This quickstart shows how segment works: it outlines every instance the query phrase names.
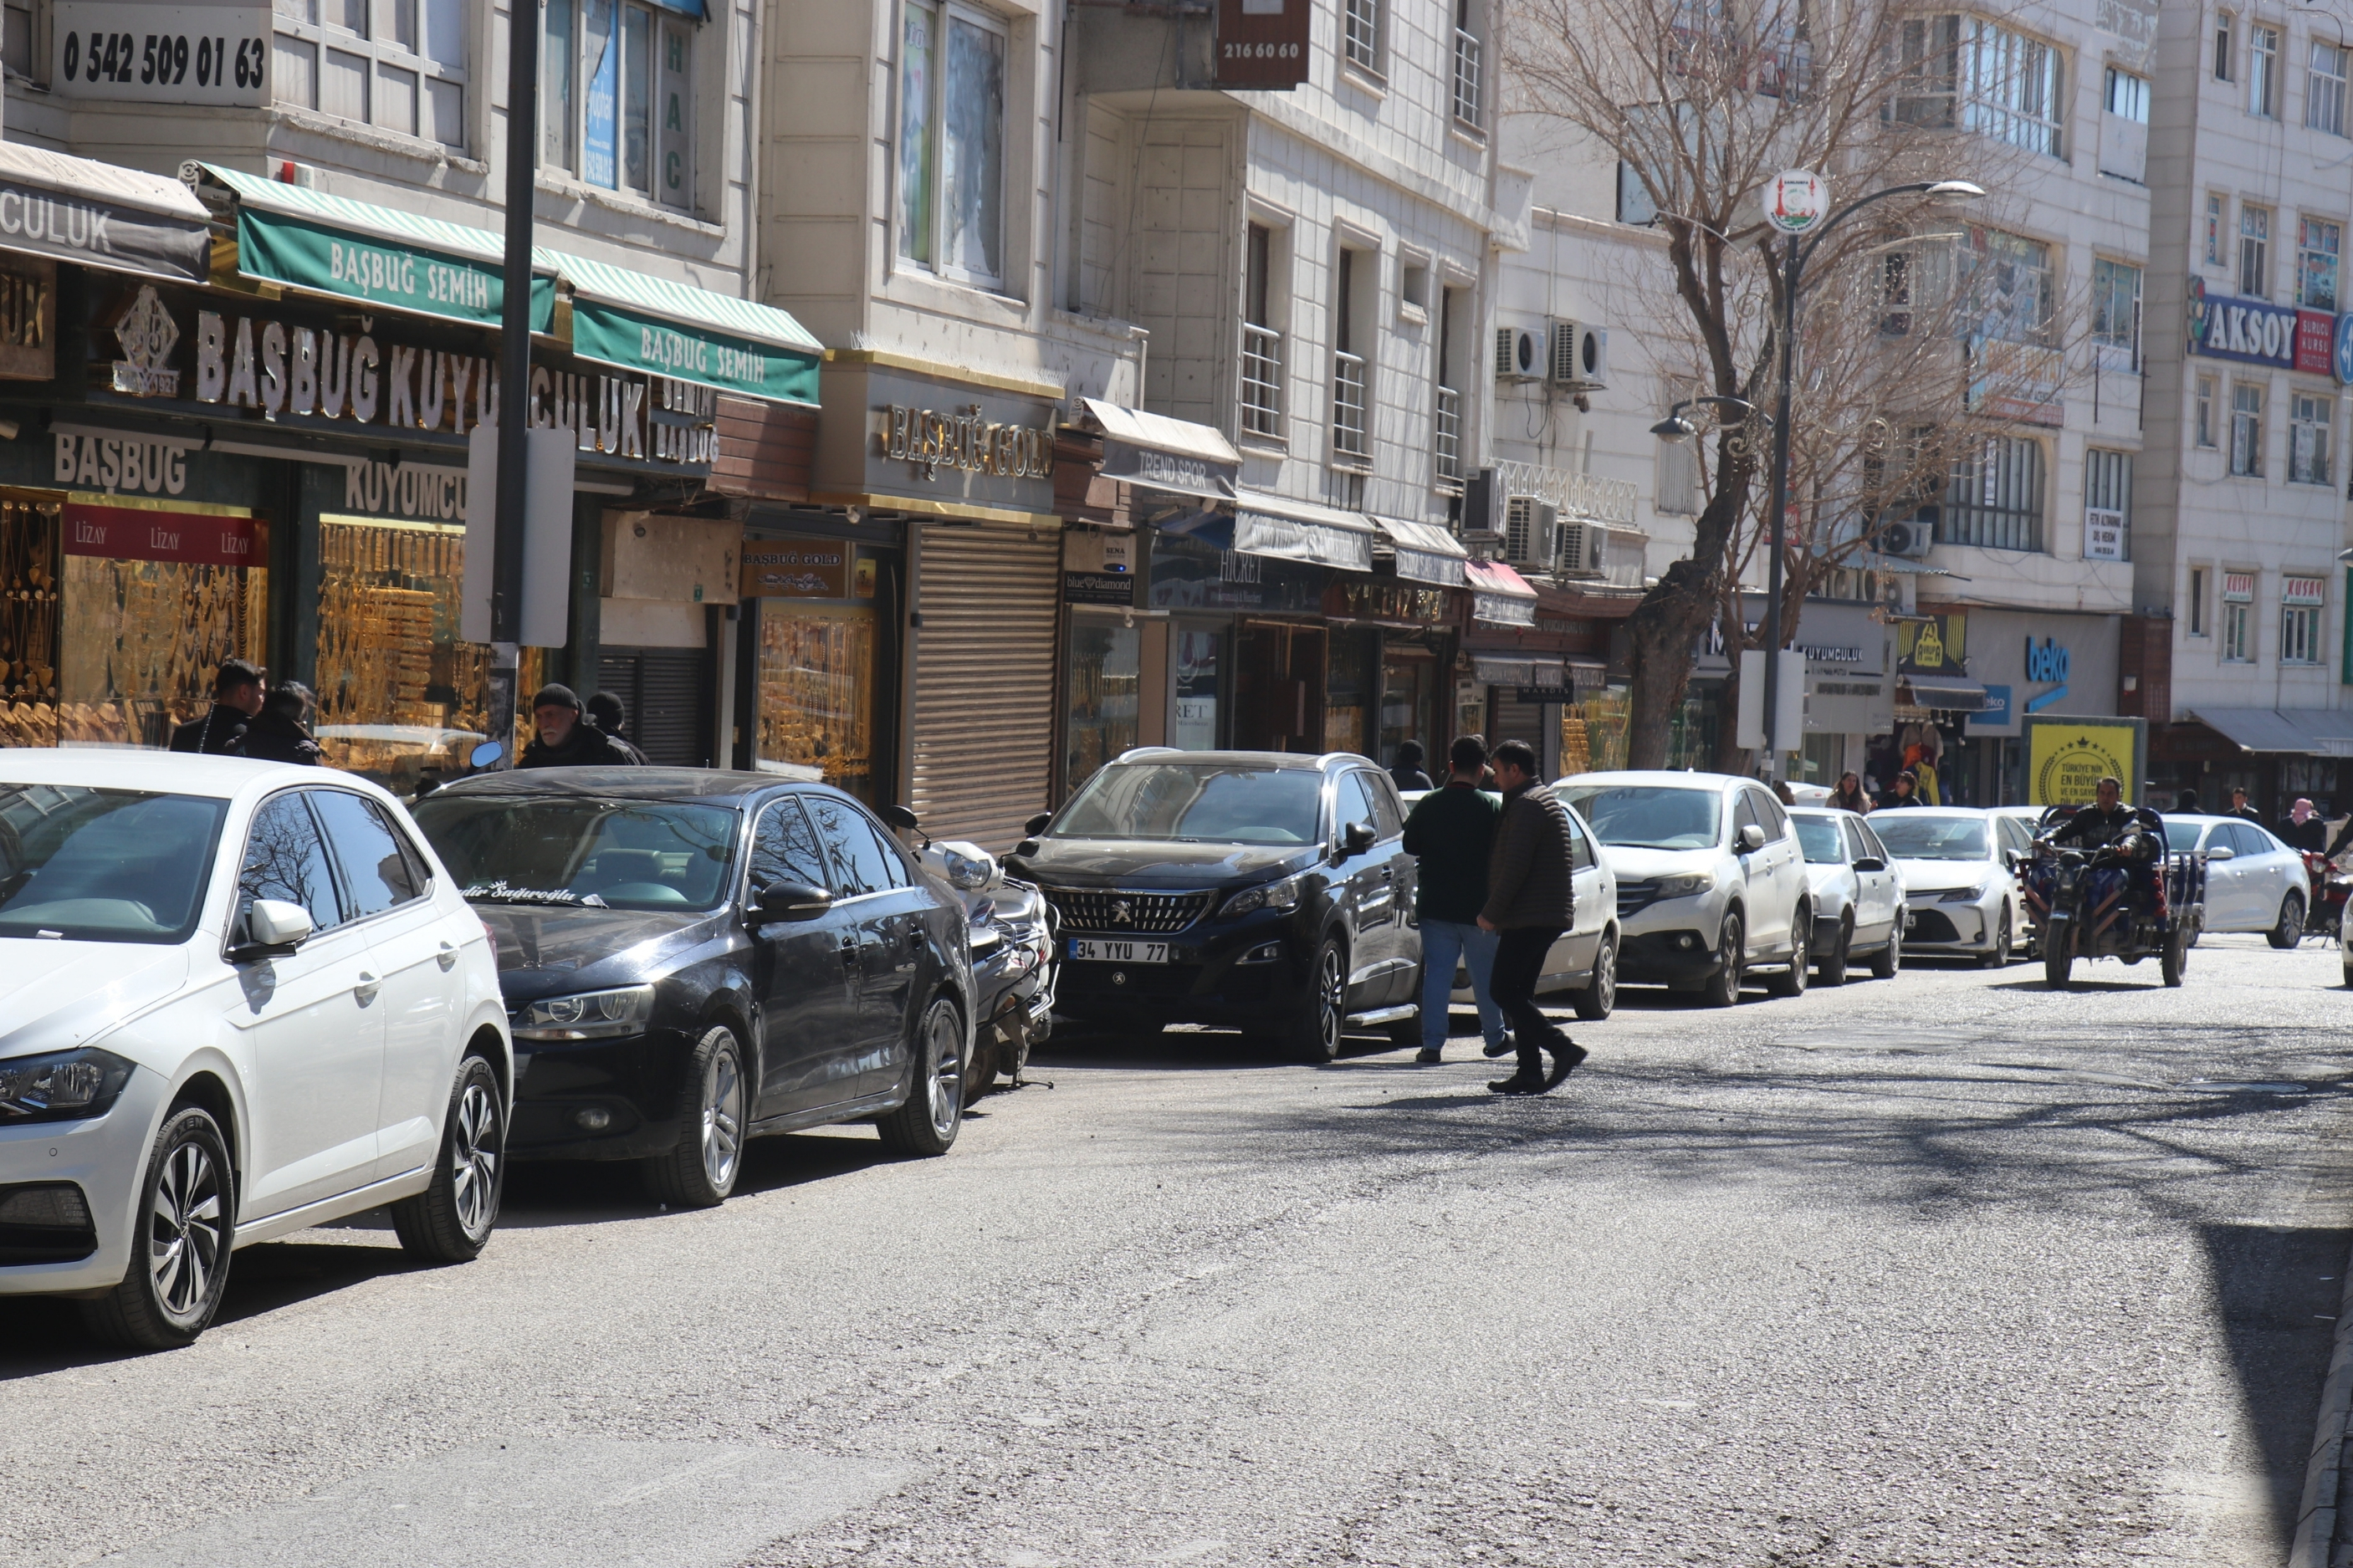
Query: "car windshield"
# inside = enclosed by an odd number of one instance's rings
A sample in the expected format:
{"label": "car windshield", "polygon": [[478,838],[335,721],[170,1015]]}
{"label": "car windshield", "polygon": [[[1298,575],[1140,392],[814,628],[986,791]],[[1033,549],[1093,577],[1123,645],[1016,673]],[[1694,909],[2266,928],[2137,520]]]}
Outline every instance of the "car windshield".
{"label": "car windshield", "polygon": [[1049,830],[1055,837],[1282,845],[1319,841],[1322,771],[1304,768],[1254,767],[1238,763],[1155,760],[1107,765],[1092,777]]}
{"label": "car windshield", "polygon": [[1988,825],[1983,819],[1938,816],[1916,811],[1875,814],[1871,825],[1893,855],[1900,858],[1940,860],[1981,860],[1988,858]]}
{"label": "car windshield", "polygon": [[227,803],[197,796],[44,784],[0,784],[0,938],[58,938],[80,941],[170,943],[186,940],[197,920]]}
{"label": "car windshield", "polygon": [[1846,858],[1841,824],[1831,820],[1802,816],[1793,816],[1805,860],[1819,864],[1843,864]]}
{"label": "car windshield", "polygon": [[1558,796],[1580,812],[1602,844],[1614,847],[1680,850],[1712,847],[1717,843],[1722,803],[1718,789],[1640,784],[1571,784],[1559,788]]}
{"label": "car windshield", "polygon": [[733,810],[708,805],[587,799],[572,796],[537,798],[442,795],[419,803],[413,816],[469,899],[510,904],[565,905],[643,910],[707,910],[729,897],[730,868],[742,816]]}

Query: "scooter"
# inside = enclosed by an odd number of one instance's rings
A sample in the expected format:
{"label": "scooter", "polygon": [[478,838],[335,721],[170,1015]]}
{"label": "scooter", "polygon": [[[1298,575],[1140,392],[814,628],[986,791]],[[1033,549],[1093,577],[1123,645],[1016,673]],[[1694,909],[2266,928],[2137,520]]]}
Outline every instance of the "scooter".
{"label": "scooter", "polygon": [[[973,1061],[965,1079],[967,1105],[1002,1079],[1017,1088],[1026,1086],[1025,1071],[1031,1047],[1048,1038],[1060,966],[1059,916],[1037,886],[1008,876],[995,857],[969,841],[938,841],[923,836],[916,854],[920,863],[953,889],[965,907],[976,1016]],[[892,826],[921,834],[914,814],[895,806],[883,814]]]}

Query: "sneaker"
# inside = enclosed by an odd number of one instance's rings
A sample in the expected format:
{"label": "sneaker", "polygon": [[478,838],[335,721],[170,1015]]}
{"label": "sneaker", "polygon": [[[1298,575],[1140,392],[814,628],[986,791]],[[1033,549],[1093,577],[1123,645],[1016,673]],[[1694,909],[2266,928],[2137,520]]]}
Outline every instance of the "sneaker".
{"label": "sneaker", "polygon": [[1420,1065],[1440,1065],[1442,1061],[1442,1052],[1437,1047],[1425,1047],[1417,1054],[1416,1062]]}
{"label": "sneaker", "polygon": [[1564,1037],[1560,1045],[1553,1049],[1553,1066],[1544,1080],[1544,1088],[1548,1090],[1559,1085],[1588,1057],[1587,1050]]}
{"label": "sneaker", "polygon": [[1482,1047],[1483,1055],[1490,1059],[1500,1058],[1512,1053],[1517,1047],[1509,1035],[1499,1041],[1485,1043]]}
{"label": "sneaker", "polygon": [[1491,1081],[1488,1087],[1494,1093],[1504,1095],[1531,1095],[1543,1093],[1547,1086],[1543,1079],[1515,1073],[1513,1077],[1501,1080]]}

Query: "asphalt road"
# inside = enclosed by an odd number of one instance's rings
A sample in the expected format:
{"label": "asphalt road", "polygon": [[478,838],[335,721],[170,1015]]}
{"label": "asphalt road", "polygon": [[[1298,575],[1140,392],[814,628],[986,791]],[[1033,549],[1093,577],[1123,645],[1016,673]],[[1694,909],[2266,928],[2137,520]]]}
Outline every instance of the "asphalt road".
{"label": "asphalt road", "polygon": [[759,1144],[738,1198],[714,1214],[658,1213],[619,1171],[538,1167],[520,1175],[492,1249],[471,1267],[412,1270],[379,1227],[319,1230],[240,1254],[225,1321],[194,1350],[138,1360],[95,1351],[58,1306],[0,1303],[0,1562],[34,1563],[616,1564],[1544,1563],[1571,1565],[2264,1564],[2284,1561],[2353,1225],[2338,955],[2210,937],[2180,992],[2109,963],[2065,996],[2028,971],[1926,970],[1720,1013],[1630,990],[1571,1084],[1544,1100],[1495,1100],[1470,1036],[1433,1069],[1375,1042],[1324,1069],[1265,1062],[1227,1035],[1054,1043],[1039,1068],[1054,1084],[990,1098],[944,1161],[890,1162],[865,1129]]}

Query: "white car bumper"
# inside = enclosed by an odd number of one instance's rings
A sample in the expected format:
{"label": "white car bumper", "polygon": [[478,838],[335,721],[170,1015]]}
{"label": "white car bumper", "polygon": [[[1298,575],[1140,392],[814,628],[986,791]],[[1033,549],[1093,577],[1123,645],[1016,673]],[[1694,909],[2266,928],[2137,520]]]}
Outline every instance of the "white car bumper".
{"label": "white car bumper", "polygon": [[[137,1233],[140,1188],[167,1084],[161,1075],[143,1069],[132,1073],[120,1098],[105,1115],[84,1121],[50,1121],[0,1128],[0,1194],[19,1184],[70,1183],[80,1189],[94,1226],[96,1246],[89,1255],[72,1261],[8,1264],[0,1250],[0,1296],[98,1290],[113,1287],[125,1277]],[[11,1226],[0,1231],[0,1247],[13,1247],[26,1231]]]}

